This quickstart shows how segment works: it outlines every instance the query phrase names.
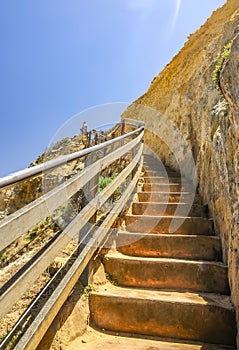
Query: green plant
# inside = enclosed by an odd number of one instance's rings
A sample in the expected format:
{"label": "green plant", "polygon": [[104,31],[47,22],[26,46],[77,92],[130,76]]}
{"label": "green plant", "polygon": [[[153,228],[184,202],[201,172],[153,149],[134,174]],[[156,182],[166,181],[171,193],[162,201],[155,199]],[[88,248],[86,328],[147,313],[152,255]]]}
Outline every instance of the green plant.
{"label": "green plant", "polygon": [[105,274],[107,280],[112,284],[118,286],[119,284],[119,283],[118,279],[114,276],[107,272]]}
{"label": "green plant", "polygon": [[122,185],[120,185],[115,191],[113,195],[114,196],[114,200],[117,201],[121,196],[123,192]]}
{"label": "green plant", "polygon": [[93,286],[91,284],[87,285],[84,289],[83,294],[87,297],[95,290]]}
{"label": "green plant", "polygon": [[8,259],[8,255],[9,254],[6,253],[2,254],[1,258],[2,262],[4,262]]}
{"label": "green plant", "polygon": [[231,41],[226,45],[225,44],[224,49],[221,55],[220,56],[219,60],[218,60],[215,68],[212,75],[212,78],[215,83],[218,90],[220,90],[220,77],[221,71],[227,58],[229,57],[231,51],[232,41]]}
{"label": "green plant", "polygon": [[106,186],[107,186],[112,182],[115,177],[115,175],[111,176],[113,177],[108,177],[100,176],[99,179],[98,189],[100,193]]}
{"label": "green plant", "polygon": [[[99,180],[98,191],[100,192],[116,178],[117,174],[115,174],[110,177],[108,177],[100,176]],[[113,201],[117,201],[121,196],[122,192],[122,189],[120,185],[115,191],[113,195]]]}
{"label": "green plant", "polygon": [[13,348],[17,343],[19,339],[19,335],[15,335],[8,344],[6,348],[6,350],[8,350],[13,349]]}
{"label": "green plant", "polygon": [[29,290],[27,293],[26,297],[31,299],[32,298],[34,294],[33,291]]}
{"label": "green plant", "polygon": [[38,230],[31,230],[28,235],[27,240],[28,241],[30,242],[31,241],[35,239],[37,235],[38,231],[37,233]]}

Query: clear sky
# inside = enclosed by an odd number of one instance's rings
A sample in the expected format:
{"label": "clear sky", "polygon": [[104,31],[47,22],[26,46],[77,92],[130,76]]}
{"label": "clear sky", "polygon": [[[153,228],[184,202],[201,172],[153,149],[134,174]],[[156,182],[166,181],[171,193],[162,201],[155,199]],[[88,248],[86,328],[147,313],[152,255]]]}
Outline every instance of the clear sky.
{"label": "clear sky", "polygon": [[56,131],[72,116],[86,109],[97,105],[114,102],[131,102],[144,93],[148,88],[151,81],[173,57],[183,45],[188,35],[194,32],[210,15],[213,10],[224,4],[225,0],[0,0],[0,42],[1,46],[0,65],[0,114],[1,118],[0,141],[0,177],[24,168],[45,150]]}

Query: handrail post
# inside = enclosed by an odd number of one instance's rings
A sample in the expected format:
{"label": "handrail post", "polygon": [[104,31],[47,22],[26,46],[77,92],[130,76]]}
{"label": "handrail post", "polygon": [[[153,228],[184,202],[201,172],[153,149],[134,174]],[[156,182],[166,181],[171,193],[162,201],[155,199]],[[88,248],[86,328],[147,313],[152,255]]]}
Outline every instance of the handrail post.
{"label": "handrail post", "polygon": [[121,123],[121,131],[120,132],[121,136],[125,134],[125,123],[124,118]]}
{"label": "handrail post", "polygon": [[87,148],[89,148],[91,144],[91,136],[92,132],[90,130],[87,135],[88,140],[86,141],[88,141],[87,146]]}
{"label": "handrail post", "polygon": [[[125,122],[123,119],[121,123],[121,128],[120,133],[122,137],[125,133]],[[124,142],[124,140],[121,140],[120,142],[120,146],[123,146]]]}
{"label": "handrail post", "polygon": [[97,145],[98,143],[98,132],[96,131],[95,133],[94,144]]}

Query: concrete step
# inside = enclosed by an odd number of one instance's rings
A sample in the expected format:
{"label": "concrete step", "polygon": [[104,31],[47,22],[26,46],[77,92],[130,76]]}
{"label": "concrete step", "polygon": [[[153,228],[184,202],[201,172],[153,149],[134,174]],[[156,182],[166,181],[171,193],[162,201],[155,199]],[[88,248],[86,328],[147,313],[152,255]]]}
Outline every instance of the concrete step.
{"label": "concrete step", "polygon": [[186,342],[176,342],[172,340],[155,339],[135,338],[136,337],[119,336],[119,334],[113,333],[101,335],[100,340],[93,340],[87,341],[85,336],[83,339],[77,338],[71,342],[67,348],[67,350],[79,350],[83,349],[88,350],[94,350],[99,349],[110,350],[114,349],[115,350],[203,350],[234,350],[234,347],[220,345],[218,344],[211,344]]}
{"label": "concrete step", "polygon": [[121,332],[169,338],[174,339],[181,339],[201,342],[234,346],[236,333],[234,312],[229,297],[212,294],[201,294],[172,292],[143,290],[116,287],[112,285],[104,285],[90,295],[89,300],[91,319],[91,324],[101,329],[117,332]]}
{"label": "concrete step", "polygon": [[117,252],[110,252],[105,256],[104,261],[105,271],[114,277],[114,279],[122,286],[155,289],[163,289],[179,291],[184,291],[203,292],[229,295],[229,287],[227,279],[228,268],[225,264],[218,262],[213,262],[199,261],[165,258],[139,257],[127,256]]}
{"label": "concrete step", "polygon": [[[213,222],[207,219],[198,217],[181,217],[159,216],[130,215],[126,215],[125,220],[126,230],[130,232],[155,233],[169,233],[192,234],[212,235],[213,229]],[[176,225],[177,229],[172,225]]]}
{"label": "concrete step", "polygon": [[149,184],[151,183],[145,183],[143,186],[143,191],[150,192],[159,192],[161,191],[166,192],[164,191],[171,192],[185,192],[185,191],[189,192],[193,192],[193,188],[191,184],[172,183],[155,183]]}
{"label": "concrete step", "polygon": [[138,192],[137,196],[139,201],[144,202],[159,202],[166,203],[164,202],[172,203],[176,203],[180,202],[185,203],[193,202],[196,204],[201,204],[202,202],[201,198],[198,194],[193,195],[192,193],[188,192],[180,193],[182,192],[171,192],[167,191],[155,192],[150,192],[143,191],[145,192]]}
{"label": "concrete step", "polygon": [[117,248],[122,254],[133,256],[170,258],[183,259],[203,260],[212,261],[221,261],[222,258],[221,253],[221,245],[219,237],[214,236],[190,235],[160,234],[160,235],[141,233],[131,233],[123,231],[119,231],[116,239]]}
{"label": "concrete step", "polygon": [[188,183],[187,181],[183,181],[181,177],[176,177],[158,176],[149,176],[151,177],[144,176],[144,182],[148,184],[148,183],[150,184],[157,183],[155,184],[164,183],[177,183],[181,184],[182,182],[184,183]]}
{"label": "concrete step", "polygon": [[142,170],[146,175],[149,174],[150,176],[154,174],[161,173],[159,174],[164,174],[164,175],[169,173],[176,176],[176,177],[180,177],[181,174],[180,173],[169,168],[166,168],[151,164],[144,164]]}
{"label": "concrete step", "polygon": [[162,163],[160,159],[156,158],[146,158],[144,157],[143,161],[143,165],[151,165],[160,167],[168,169],[172,169],[172,168]]}
{"label": "concrete step", "polygon": [[169,169],[160,168],[156,166],[151,166],[144,165],[142,169],[142,170],[147,177],[154,176],[159,176],[176,177],[180,177],[180,173],[174,171]]}
{"label": "concrete step", "polygon": [[147,215],[160,216],[167,215],[165,216],[174,215],[176,210],[177,210],[177,216],[185,216],[185,215],[197,217],[205,217],[205,219],[208,215],[208,210],[207,206],[198,205],[194,205],[192,206],[186,203],[172,203],[168,204],[166,201],[166,203],[152,202],[134,202],[132,205],[132,214],[135,215]]}
{"label": "concrete step", "polygon": [[144,157],[143,161],[143,165],[151,165],[161,167],[168,169],[172,169],[172,168],[162,163],[160,159],[158,158],[146,158]]}
{"label": "concrete step", "polygon": [[169,167],[164,165],[160,162],[154,160],[152,161],[144,160],[143,164],[143,168],[150,169],[152,168],[153,170],[155,169],[163,171],[168,171],[176,173],[178,173],[179,172]]}
{"label": "concrete step", "polygon": [[145,153],[143,154],[144,160],[145,161],[149,160],[156,161],[154,160],[159,161],[160,159],[156,154],[152,153]]}

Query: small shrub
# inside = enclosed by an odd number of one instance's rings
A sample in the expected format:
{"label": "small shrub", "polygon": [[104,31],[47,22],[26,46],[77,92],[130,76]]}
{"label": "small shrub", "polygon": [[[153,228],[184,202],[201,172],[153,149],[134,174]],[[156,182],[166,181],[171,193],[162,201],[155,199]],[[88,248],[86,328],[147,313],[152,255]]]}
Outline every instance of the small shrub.
{"label": "small shrub", "polygon": [[224,49],[217,63],[212,75],[212,78],[215,83],[218,90],[220,90],[220,77],[221,71],[227,58],[229,57],[231,51],[232,41],[231,41],[226,45],[225,44]]}

